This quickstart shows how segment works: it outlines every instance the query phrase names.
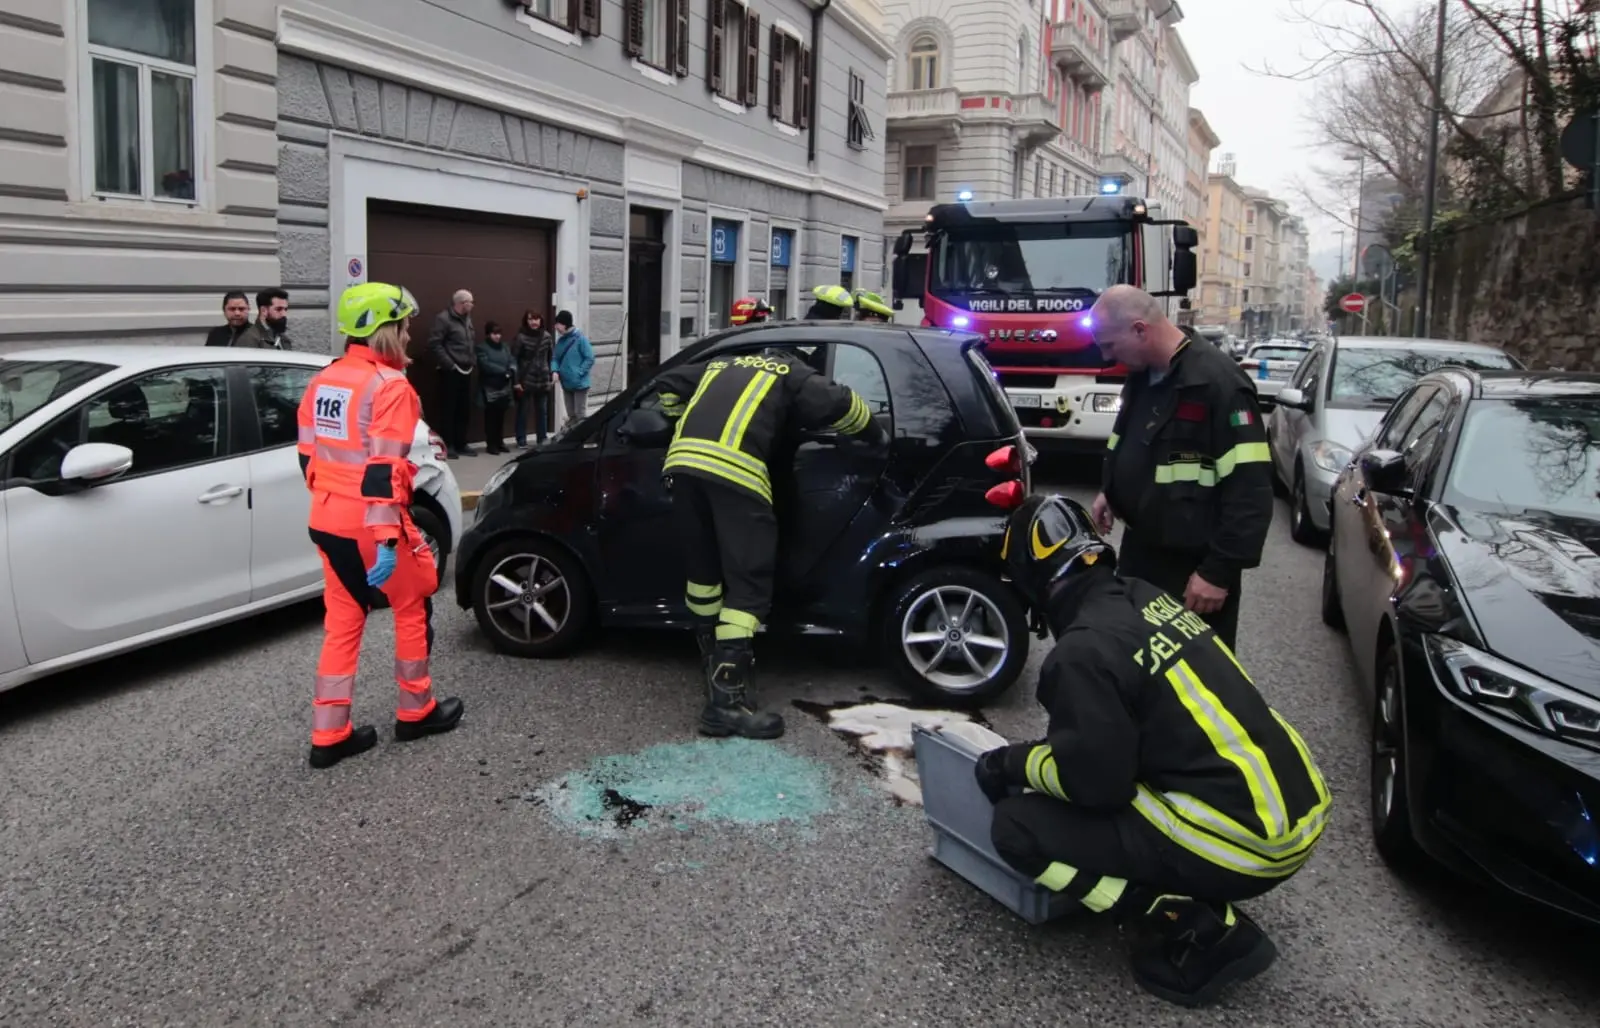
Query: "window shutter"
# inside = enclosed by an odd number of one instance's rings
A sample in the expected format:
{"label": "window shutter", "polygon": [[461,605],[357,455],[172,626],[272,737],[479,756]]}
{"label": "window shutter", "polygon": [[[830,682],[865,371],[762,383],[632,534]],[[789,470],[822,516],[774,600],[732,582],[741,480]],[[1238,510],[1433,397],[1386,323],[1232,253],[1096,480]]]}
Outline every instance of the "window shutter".
{"label": "window shutter", "polygon": [[[566,14],[563,20],[563,27],[570,31],[576,31],[581,24],[583,0],[567,0]],[[553,5],[552,10],[559,9]]]}
{"label": "window shutter", "polygon": [[797,78],[795,99],[797,107],[797,127],[804,129],[809,128],[811,123],[812,73],[811,62],[812,51],[804,46],[800,46],[797,62]]}
{"label": "window shutter", "polygon": [[784,50],[787,38],[775,25],[770,31],[769,54],[769,113],[771,117],[781,119],[783,110],[784,68]]}
{"label": "window shutter", "polygon": [[708,40],[706,49],[708,66],[706,78],[709,88],[716,93],[721,93],[725,87],[723,71],[724,65],[724,49],[726,45],[726,0],[710,0],[709,15],[707,19],[708,29]]}
{"label": "window shutter", "polygon": [[625,52],[631,57],[637,58],[642,56],[644,51],[643,0],[625,0],[625,25],[624,40]]}
{"label": "window shutter", "polygon": [[741,89],[742,102],[748,107],[755,107],[758,103],[760,44],[759,40],[760,26],[760,16],[751,10],[745,13],[745,34],[744,38],[745,52],[742,68]]}
{"label": "window shutter", "polygon": [[599,37],[601,33],[601,0],[578,0],[579,6],[577,29],[580,34],[592,37]]}
{"label": "window shutter", "polygon": [[689,73],[689,59],[690,45],[689,36],[691,5],[691,0],[674,0],[672,6],[674,31],[672,41],[672,48],[674,57],[673,66],[674,73],[680,77],[686,77]]}

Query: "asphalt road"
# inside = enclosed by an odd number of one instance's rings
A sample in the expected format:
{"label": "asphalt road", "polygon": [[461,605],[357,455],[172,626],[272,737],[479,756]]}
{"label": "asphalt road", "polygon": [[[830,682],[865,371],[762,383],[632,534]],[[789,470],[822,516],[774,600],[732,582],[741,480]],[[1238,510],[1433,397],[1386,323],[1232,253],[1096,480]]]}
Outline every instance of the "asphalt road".
{"label": "asphalt road", "polygon": [[[563,663],[522,663],[489,653],[467,614],[442,605],[435,677],[469,705],[459,732],[404,747],[388,741],[388,625],[373,630],[356,710],[385,733],[378,750],[327,773],[304,766],[318,612],[295,610],[0,695],[0,1025],[865,1025],[1594,1026],[1600,1005],[1599,941],[1570,927],[1448,882],[1401,882],[1379,862],[1369,842],[1365,804],[1367,703],[1351,679],[1345,646],[1315,615],[1320,555],[1289,542],[1281,506],[1263,568],[1247,578],[1240,656],[1311,745],[1336,794],[1335,818],[1317,856],[1299,876],[1250,907],[1281,947],[1280,963],[1217,1010],[1192,1015],[1142,994],[1129,977],[1115,930],[1086,916],[1032,929],[931,861],[920,810],[892,804],[848,742],[792,707],[788,737],[769,749],[723,822],[661,821],[624,804],[582,832],[556,818],[562,777],[600,757],[690,741],[698,694],[690,642],[629,634]],[[763,690],[770,702],[851,700],[887,690],[854,656],[814,644],[766,647]],[[675,746],[617,764],[642,796],[682,778],[702,747]],[[1010,738],[1039,732],[1030,679],[988,716]],[[796,820],[764,824],[757,823],[777,808]]]}

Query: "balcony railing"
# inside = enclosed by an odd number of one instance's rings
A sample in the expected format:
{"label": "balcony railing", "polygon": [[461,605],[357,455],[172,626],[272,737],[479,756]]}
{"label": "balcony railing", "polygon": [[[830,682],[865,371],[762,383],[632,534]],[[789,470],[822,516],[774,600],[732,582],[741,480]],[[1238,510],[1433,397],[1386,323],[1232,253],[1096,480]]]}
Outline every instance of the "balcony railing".
{"label": "balcony railing", "polygon": [[1109,62],[1106,57],[1103,42],[1097,46],[1075,22],[1055,22],[1051,28],[1051,46],[1053,59],[1067,76],[1092,91],[1098,91],[1110,84]]}
{"label": "balcony railing", "polygon": [[959,91],[952,87],[930,90],[897,91],[888,93],[886,118],[890,121],[953,119],[959,111]]}
{"label": "balcony railing", "polygon": [[1057,106],[1042,94],[1032,93],[1013,96],[1011,113],[1014,126],[1025,145],[1036,146],[1050,141],[1060,136],[1061,128],[1057,118]]}
{"label": "balcony railing", "polygon": [[1107,14],[1107,25],[1115,42],[1119,42],[1138,33],[1143,28],[1145,0],[1100,0]]}

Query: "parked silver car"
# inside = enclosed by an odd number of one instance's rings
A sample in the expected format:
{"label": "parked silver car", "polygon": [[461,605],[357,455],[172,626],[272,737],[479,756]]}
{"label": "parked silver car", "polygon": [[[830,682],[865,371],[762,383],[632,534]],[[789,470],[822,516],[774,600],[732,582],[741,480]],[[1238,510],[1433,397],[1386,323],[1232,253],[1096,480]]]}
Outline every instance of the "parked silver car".
{"label": "parked silver car", "polygon": [[1274,474],[1291,496],[1291,537],[1305,545],[1321,545],[1330,526],[1330,495],[1335,481],[1361,443],[1376,429],[1390,405],[1420,377],[1448,364],[1478,369],[1517,369],[1523,365],[1498,348],[1481,344],[1388,337],[1345,337],[1321,341],[1300,364],[1289,384],[1278,393],[1275,407],[1266,422]]}
{"label": "parked silver car", "polygon": [[1269,410],[1275,405],[1276,397],[1285,387],[1312,348],[1312,344],[1284,339],[1276,339],[1251,345],[1245,355],[1239,359],[1240,366],[1254,381],[1262,408]]}

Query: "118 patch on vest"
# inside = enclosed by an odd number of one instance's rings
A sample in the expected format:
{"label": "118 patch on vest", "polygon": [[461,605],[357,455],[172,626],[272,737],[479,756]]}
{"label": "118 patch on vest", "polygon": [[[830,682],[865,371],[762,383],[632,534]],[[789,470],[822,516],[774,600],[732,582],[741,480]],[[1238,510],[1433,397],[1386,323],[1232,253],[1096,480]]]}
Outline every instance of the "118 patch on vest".
{"label": "118 patch on vest", "polygon": [[353,390],[346,388],[324,384],[317,387],[313,402],[314,431],[318,437],[347,441],[349,435],[347,418],[353,397]]}

